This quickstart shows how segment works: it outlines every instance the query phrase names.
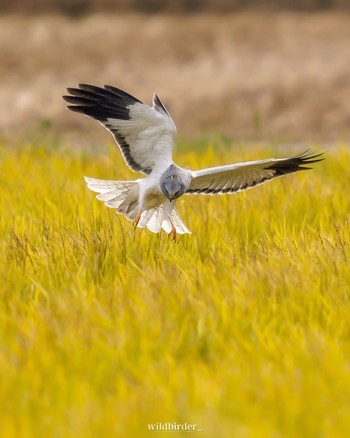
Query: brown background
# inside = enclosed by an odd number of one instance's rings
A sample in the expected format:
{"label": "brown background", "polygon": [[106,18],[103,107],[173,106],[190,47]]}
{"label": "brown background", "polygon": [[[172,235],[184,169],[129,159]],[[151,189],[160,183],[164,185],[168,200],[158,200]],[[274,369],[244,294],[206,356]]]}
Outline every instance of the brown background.
{"label": "brown background", "polygon": [[[215,14],[207,12],[187,14],[117,12],[85,13],[78,16],[50,14],[43,10],[36,13],[29,8],[20,10],[21,14],[1,14],[0,19],[0,134],[11,135],[32,129],[44,122],[63,132],[80,129],[104,135],[104,131],[82,116],[65,111],[62,96],[66,87],[85,82],[101,85],[107,83],[123,88],[150,104],[153,91],[157,92],[171,112],[181,136],[191,136],[216,133],[239,139],[258,139],[297,142],[312,141],[331,142],[350,139],[350,14],[335,9],[312,12],[264,10],[254,10]],[[12,5],[15,11],[17,2]]]}
{"label": "brown background", "polygon": [[304,11],[338,9],[346,9],[350,7],[349,0],[10,0],[0,0],[0,12],[12,12],[28,14],[32,14],[50,12],[56,12],[73,16],[80,16],[86,14],[97,12],[118,12],[133,11],[149,13],[161,12],[180,13],[213,12],[221,13],[244,10],[298,10]]}

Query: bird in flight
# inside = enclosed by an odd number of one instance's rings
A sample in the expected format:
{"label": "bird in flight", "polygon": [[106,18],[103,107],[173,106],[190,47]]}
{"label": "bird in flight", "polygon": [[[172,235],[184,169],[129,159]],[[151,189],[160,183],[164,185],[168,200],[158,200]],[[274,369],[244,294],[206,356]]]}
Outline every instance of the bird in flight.
{"label": "bird in flight", "polygon": [[105,180],[85,177],[88,188],[98,193],[97,198],[107,205],[134,222],[135,226],[142,228],[146,227],[156,234],[162,229],[175,239],[177,234],[185,234],[190,232],[179,216],[175,208],[176,200],[185,194],[229,194],[251,188],[278,177],[306,169],[311,169],[307,166],[321,160],[321,154],[313,154],[308,152],[289,158],[270,159],[233,164],[194,171],[176,165],[171,158],[176,132],[176,127],[169,113],[156,94],[153,95],[153,107],[149,106],[122,90],[108,85],[100,87],[80,83],[77,88],[67,88],[69,95],[62,96],[69,104],[68,109],[85,115],[98,121],[112,133],[127,164],[132,170],[142,172],[146,177],[131,181],[123,181]]}

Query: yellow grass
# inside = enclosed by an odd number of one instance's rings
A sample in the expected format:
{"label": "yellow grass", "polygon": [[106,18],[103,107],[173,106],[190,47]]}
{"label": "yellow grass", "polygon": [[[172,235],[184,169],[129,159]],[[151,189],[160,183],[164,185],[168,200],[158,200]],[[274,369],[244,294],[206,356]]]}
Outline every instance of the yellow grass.
{"label": "yellow grass", "polygon": [[[350,151],[344,146],[327,151],[326,161],[316,164],[313,171],[298,173],[234,196],[201,197],[185,196],[178,203],[178,210],[193,234],[182,238],[175,244],[166,236],[133,229],[132,225],[99,202],[85,186],[83,176],[120,179],[134,178],[111,143],[96,151],[83,139],[78,143],[54,139],[38,140],[31,143],[2,141],[0,151],[0,271],[1,285],[0,334],[0,420],[2,437],[142,437],[157,434],[148,430],[148,424],[159,422],[194,423],[204,431],[191,434],[209,437],[344,437],[350,429],[350,367],[349,172]],[[178,163],[194,167],[286,155],[291,152],[269,147],[224,144],[204,140],[190,143],[183,141],[176,155]],[[175,436],[189,436],[189,432],[178,432]]]}

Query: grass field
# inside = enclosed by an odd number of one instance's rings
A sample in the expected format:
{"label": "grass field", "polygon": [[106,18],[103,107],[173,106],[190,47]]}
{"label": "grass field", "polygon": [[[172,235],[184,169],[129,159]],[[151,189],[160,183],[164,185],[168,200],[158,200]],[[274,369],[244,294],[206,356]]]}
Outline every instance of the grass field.
{"label": "grass field", "polygon": [[[158,433],[148,431],[148,423],[171,422],[196,424],[204,431],[191,434],[208,437],[345,437],[350,429],[350,322],[349,149],[342,145],[326,152],[326,160],[315,165],[315,170],[296,174],[233,196],[202,197],[186,196],[179,201],[178,210],[193,234],[172,242],[165,234],[155,235],[147,231],[134,230],[132,224],[105,207],[85,186],[83,176],[120,179],[134,178],[111,143],[96,150],[83,139],[79,144],[49,136],[43,141],[38,134],[36,141],[2,141],[0,148],[0,267],[1,287],[0,334],[0,421],[2,437],[143,437]],[[270,146],[245,145],[207,139],[190,142],[182,141],[176,154],[177,161],[192,168],[297,153]],[[178,432],[175,436],[189,436],[189,432]]]}

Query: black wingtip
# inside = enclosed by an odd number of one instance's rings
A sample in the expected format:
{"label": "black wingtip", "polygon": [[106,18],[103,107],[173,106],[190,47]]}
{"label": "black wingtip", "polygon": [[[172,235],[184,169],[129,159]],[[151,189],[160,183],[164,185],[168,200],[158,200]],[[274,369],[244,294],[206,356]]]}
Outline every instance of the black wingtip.
{"label": "black wingtip", "polygon": [[65,107],[67,108],[67,109],[74,112],[81,113],[88,115],[90,114],[87,114],[85,108],[80,106],[73,105],[69,105]]}
{"label": "black wingtip", "polygon": [[81,83],[79,83],[77,88],[71,87],[67,88],[68,95],[62,96],[63,100],[72,105],[67,106],[68,109],[75,112],[84,114],[99,121],[104,122],[110,118],[120,120],[130,120],[130,107],[140,101],[127,93],[114,87],[106,85],[104,88],[92,85]]}
{"label": "black wingtip", "polygon": [[323,156],[324,152],[316,153],[308,149],[308,150],[291,158],[282,160],[278,160],[271,165],[266,168],[276,171],[276,176],[281,176],[303,170],[310,170],[314,168],[308,166],[311,164],[316,163],[324,160],[326,158],[319,158]]}
{"label": "black wingtip", "polygon": [[312,162],[309,160],[315,160],[314,163],[315,162],[324,160],[326,158],[321,158],[317,160],[316,161],[315,159],[324,155],[325,152],[323,151],[314,151],[309,148],[305,151],[295,156],[294,158],[298,158],[303,160],[304,161]]}
{"label": "black wingtip", "polygon": [[160,99],[157,95],[158,94],[154,93],[153,98],[153,105],[154,109],[159,112],[170,117],[169,113],[164,105]]}
{"label": "black wingtip", "polygon": [[75,97],[70,95],[64,95],[62,96],[63,100],[64,100],[69,103],[75,103]]}

